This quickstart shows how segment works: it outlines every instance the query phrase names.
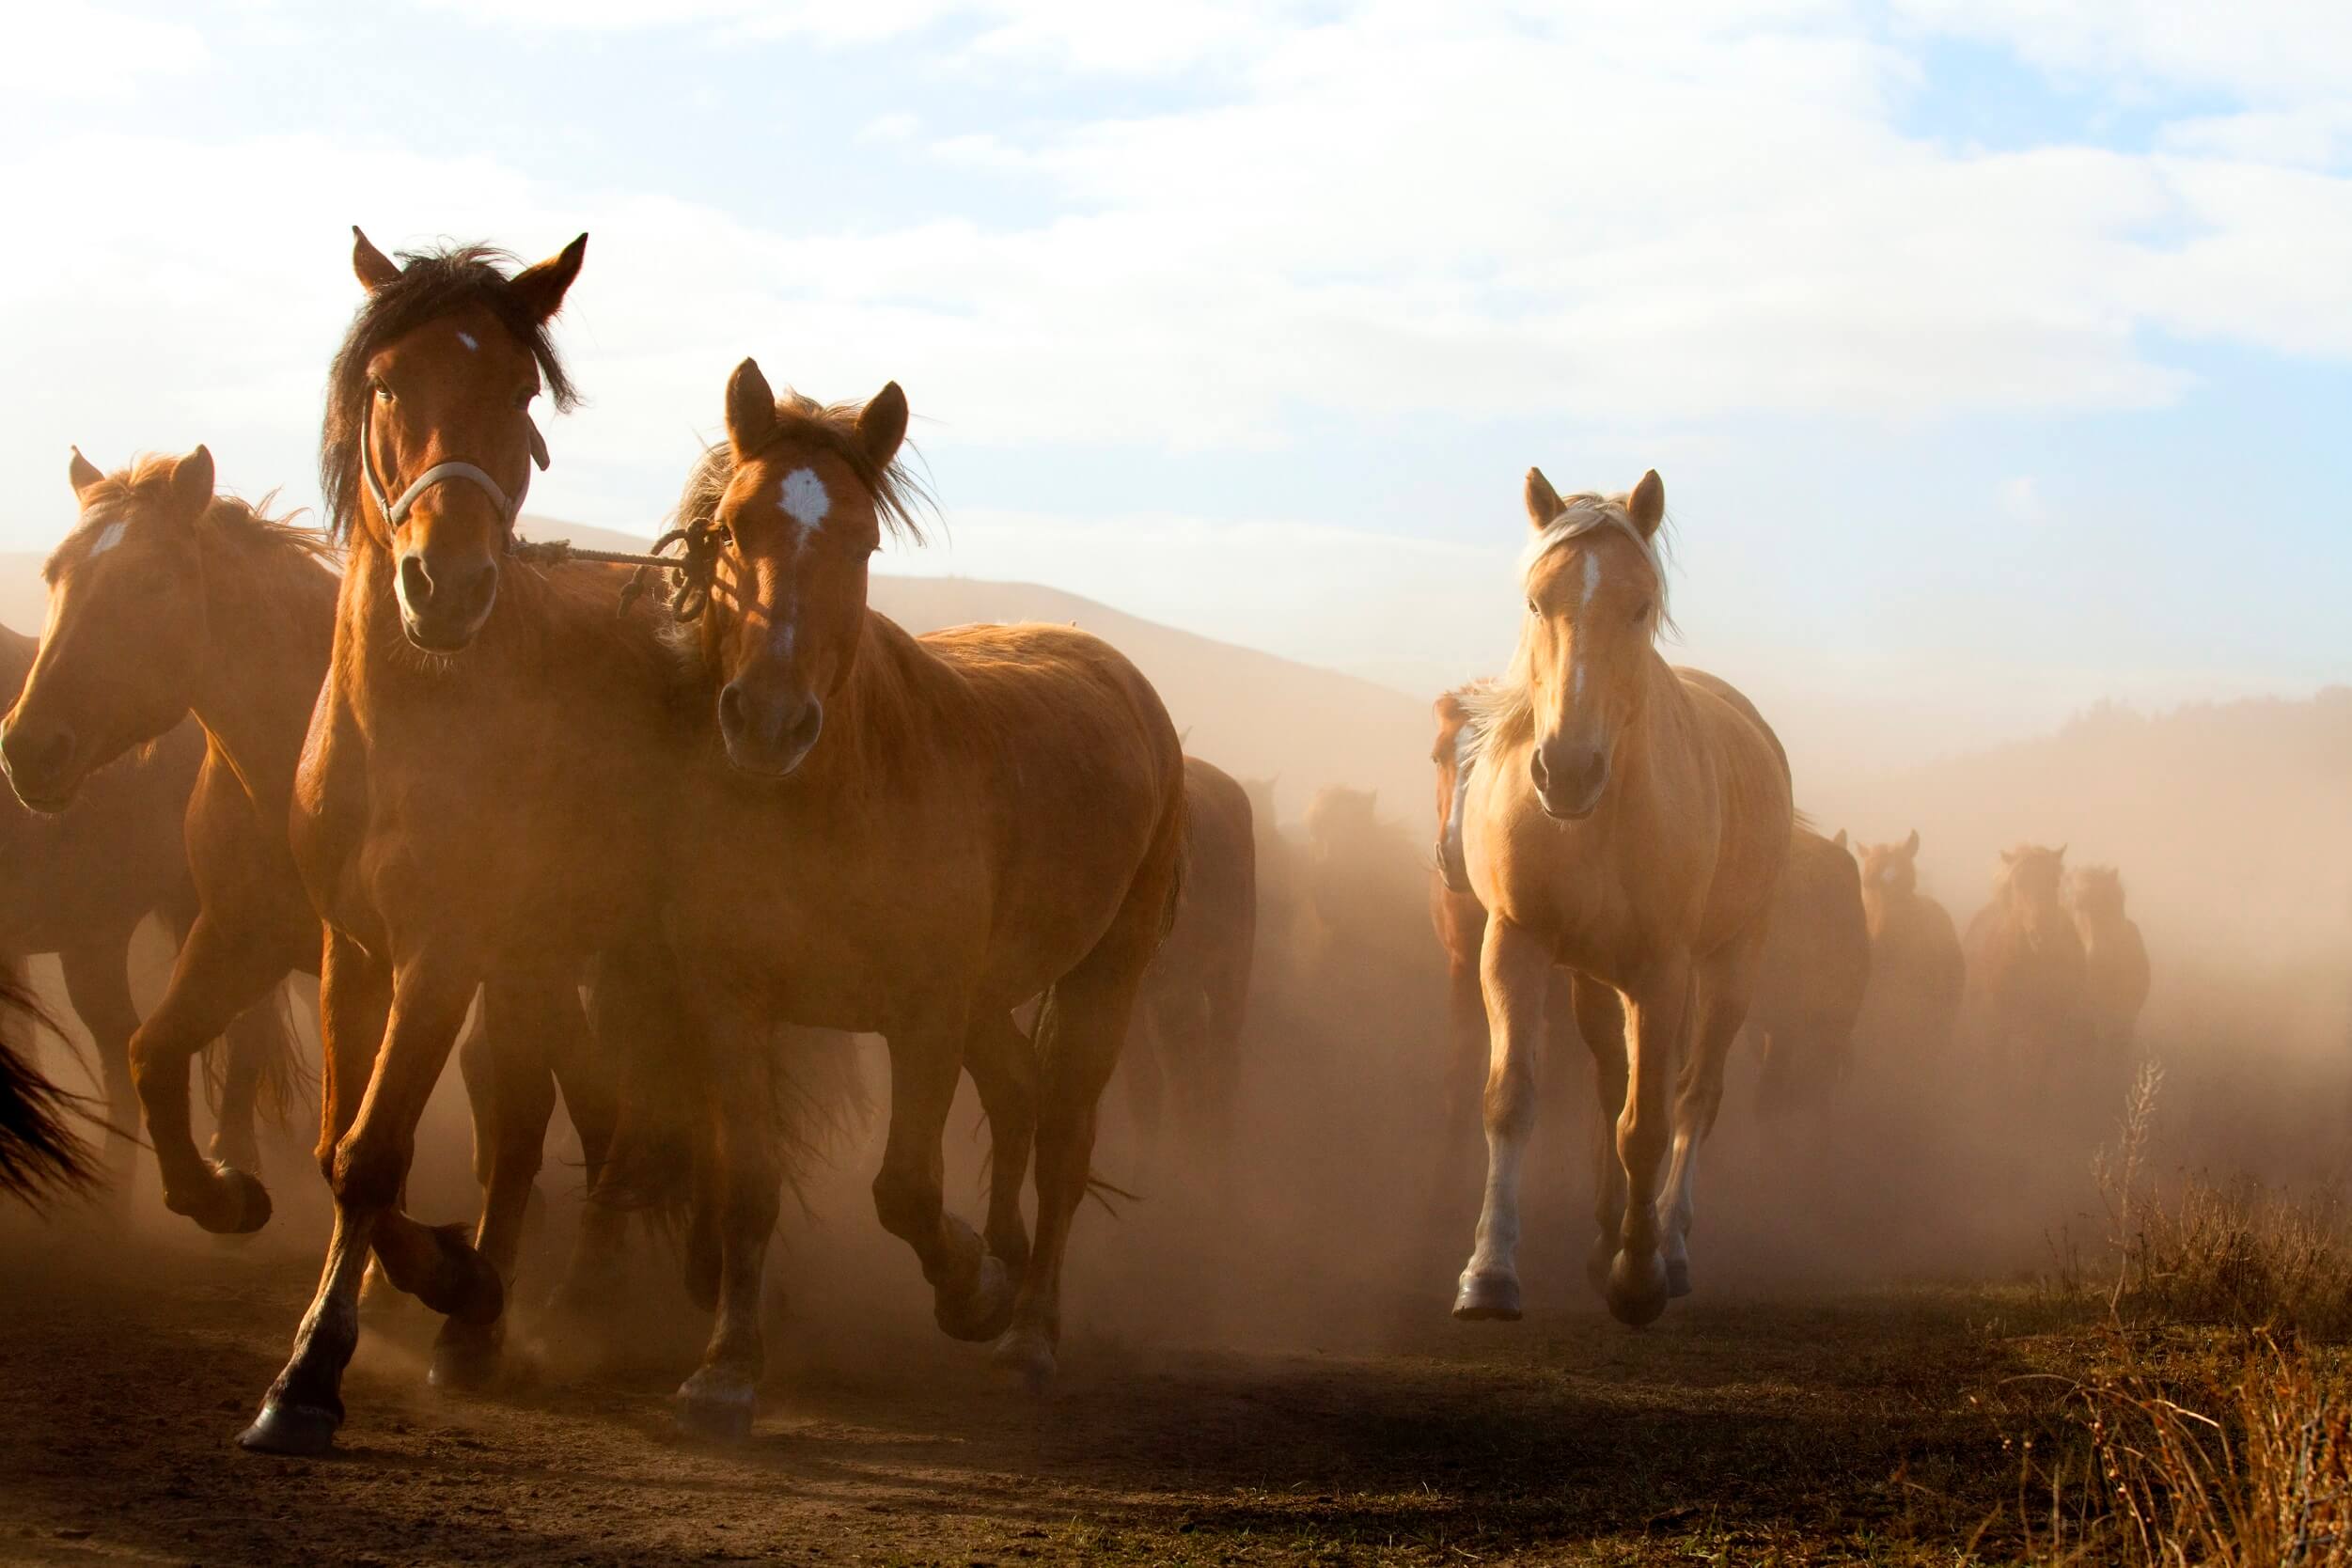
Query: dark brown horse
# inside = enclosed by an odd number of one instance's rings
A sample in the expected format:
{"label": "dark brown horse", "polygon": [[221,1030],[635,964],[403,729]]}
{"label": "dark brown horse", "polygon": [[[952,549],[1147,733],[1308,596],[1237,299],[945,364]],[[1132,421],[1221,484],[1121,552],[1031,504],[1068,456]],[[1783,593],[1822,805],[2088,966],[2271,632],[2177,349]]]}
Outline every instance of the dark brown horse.
{"label": "dark brown horse", "polygon": [[1800,823],[1792,833],[1790,855],[1775,901],[1748,1025],[1761,1050],[1760,1109],[1773,1115],[1819,1100],[1851,1073],[1855,1032],[1871,976],[1871,948],[1858,871],[1842,830],[1828,839]]}
{"label": "dark brown horse", "polygon": [[1917,866],[1921,839],[1914,829],[1904,842],[1859,846],[1863,905],[1872,945],[1871,978],[1858,1031],[1874,1055],[1908,1067],[1923,1061],[1948,1061],[1965,987],[1965,961],[1953,920],[1942,905],[1919,888]]}
{"label": "dark brown horse", "polygon": [[2069,1073],[2086,1024],[2087,959],[2078,927],[2062,902],[2064,849],[2023,844],[2002,853],[1991,901],[1970,922],[1965,945],[1968,988],[1964,1010],[1977,1044],[1994,1064],[2042,1077]]}
{"label": "dark brown horse", "polygon": [[1257,903],[1256,840],[1249,797],[1232,777],[1204,760],[1184,759],[1187,830],[1179,903],[1173,924],[1147,971],[1121,1065],[1134,1121],[1150,1168],[1161,1129],[1163,1097],[1174,1100],[1179,1135],[1208,1161],[1212,1177],[1222,1177],[1230,1154],[1256,939]]}
{"label": "dark brown horse", "polygon": [[[190,870],[196,843],[183,836],[207,754],[202,731],[181,714],[135,738],[50,725],[22,698],[37,666],[40,642],[0,628],[0,685],[17,698],[0,738],[0,752],[20,797],[0,806],[0,962],[18,974],[26,956],[55,953],[71,1006],[92,1037],[106,1089],[109,1185],[127,1193],[134,1165],[140,1106],[134,1084],[134,1038],[141,1025],[129,980],[133,936],[143,918],[157,917],[184,949],[198,917],[198,892]],[[226,1031],[212,1157],[250,1170],[258,1165],[257,1109],[284,1121],[299,1077],[290,1028],[279,996],[263,993],[191,1044],[190,1057]],[[144,619],[123,678],[169,666],[177,650],[166,629]],[[95,469],[74,454],[76,485],[98,494]],[[53,585],[71,565],[60,556],[46,568]],[[120,497],[108,491],[102,510],[114,516]],[[181,1120],[186,1118],[185,1056],[181,1058]]]}
{"label": "dark brown horse", "polygon": [[[679,758],[673,671],[651,604],[622,607],[623,572],[582,566],[534,567],[511,553],[513,525],[532,464],[546,456],[527,409],[544,389],[560,409],[572,394],[545,331],[583,261],[585,236],[552,259],[509,277],[496,255],[475,247],[412,257],[401,267],[357,236],[353,262],[368,297],[332,367],[321,462],[333,534],[348,542],[329,666],[293,780],[294,863],[327,928],[321,980],[324,1069],[321,1157],[337,1212],[325,1269],[290,1360],[241,1442],[272,1451],[318,1452],[341,1422],[340,1376],[357,1341],[356,1295],[371,1248],[390,1281],[447,1315],[438,1362],[470,1380],[495,1360],[515,1244],[554,1100],[549,1065],[583,1056],[588,1027],[578,989],[594,957],[642,946]],[[496,1058],[514,1069],[495,1096],[499,1143],[492,1163],[516,1179],[493,1183],[476,1249],[452,1227],[420,1225],[399,1206],[418,1121],[478,990]]]}
{"label": "dark brown horse", "polygon": [[2100,1050],[2119,1062],[2130,1055],[2137,1021],[2151,990],[2151,962],[2139,926],[2125,914],[2125,895],[2119,870],[2108,866],[2078,867],[2067,880],[2066,900],[2085,949],[2087,1012]]}
{"label": "dark brown horse", "polygon": [[[680,525],[717,553],[717,590],[687,650],[713,744],[688,809],[670,931],[708,1039],[745,1040],[769,1017],[883,1035],[891,1069],[890,1126],[874,1193],[880,1221],[917,1253],[943,1330],[962,1339],[996,1338],[996,1363],[1039,1382],[1053,1369],[1065,1243],[1090,1180],[1097,1103],[1127,1035],[1144,972],[1175,910],[1186,799],[1181,745],[1157,694],[1130,663],[1099,639],[1066,626],[969,627],[914,638],[868,606],[868,566],[888,523],[907,524],[908,482],[895,462],[909,411],[895,384],[862,407],[827,408],[775,393],[747,359],[727,388],[728,443],[708,452],[689,481]],[[680,1391],[687,1419],[724,1432],[747,1424],[763,1359],[758,1288],[776,1202],[773,1154],[735,1061],[715,1060],[712,1108],[728,1178],[720,1315],[702,1366]],[[941,1134],[965,1064],[1034,1085],[1037,1231],[1033,1247],[993,1204],[987,1242],[943,1207]],[[1044,992],[1034,1048],[1011,1025],[1011,1009]],[[999,1142],[996,1177],[1019,1172]]]}

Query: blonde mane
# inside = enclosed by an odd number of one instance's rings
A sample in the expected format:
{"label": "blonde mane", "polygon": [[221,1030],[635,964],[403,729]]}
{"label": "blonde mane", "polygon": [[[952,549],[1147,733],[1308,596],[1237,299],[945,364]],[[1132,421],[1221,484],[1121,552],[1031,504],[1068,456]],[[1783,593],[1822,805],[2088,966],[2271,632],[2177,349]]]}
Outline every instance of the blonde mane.
{"label": "blonde mane", "polygon": [[[1657,588],[1654,631],[1673,629],[1668,605],[1669,584],[1663,523],[1654,534],[1646,537],[1629,514],[1627,495],[1605,496],[1592,492],[1564,497],[1561,513],[1530,539],[1518,562],[1518,576],[1524,591],[1538,567],[1556,551],[1583,537],[1603,530],[1616,530],[1636,545],[1652,570]],[[1527,737],[1532,722],[1532,676],[1525,624],[1506,673],[1495,680],[1472,683],[1454,694],[1468,713],[1461,754],[1466,765],[1473,765],[1494,751]]]}

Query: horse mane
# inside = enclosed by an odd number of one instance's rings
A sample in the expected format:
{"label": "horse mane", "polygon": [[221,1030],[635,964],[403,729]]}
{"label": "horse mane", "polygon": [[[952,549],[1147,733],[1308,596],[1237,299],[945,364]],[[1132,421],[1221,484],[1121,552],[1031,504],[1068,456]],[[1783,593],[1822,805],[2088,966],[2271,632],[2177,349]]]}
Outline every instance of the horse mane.
{"label": "horse mane", "polygon": [[858,436],[856,421],[863,403],[823,404],[788,387],[774,401],[777,429],[768,442],[753,452],[738,453],[729,440],[708,445],[690,470],[674,518],[690,554],[708,534],[738,465],[775,447],[794,443],[814,447],[839,458],[870,493],[878,519],[890,536],[918,545],[927,542],[918,511],[935,511],[935,503],[920,478],[897,456],[886,464],[877,464]]}
{"label": "horse mane", "polygon": [[[1641,551],[1657,582],[1656,628],[1669,632],[1674,631],[1668,602],[1670,553],[1666,523],[1646,538],[1628,511],[1629,493],[1609,496],[1586,491],[1563,498],[1561,513],[1531,538],[1518,560],[1518,574],[1523,587],[1544,559],[1571,541],[1605,528],[1621,532]],[[1473,764],[1498,749],[1527,737],[1532,723],[1532,674],[1529,663],[1528,638],[1523,631],[1503,676],[1456,688],[1453,694],[1469,714],[1464,734],[1471,738],[1464,757]]]}
{"label": "horse mane", "polygon": [[567,413],[577,403],[577,395],[543,322],[512,293],[509,267],[520,269],[519,258],[484,244],[463,244],[437,250],[401,253],[400,275],[372,291],[359,309],[330,367],[319,473],[327,509],[327,536],[337,543],[347,541],[359,514],[360,446],[368,390],[367,365],[381,349],[431,322],[477,305],[486,307],[534,356],[554,408]]}
{"label": "horse mane", "polygon": [[[270,512],[277,494],[274,489],[254,503],[227,494],[216,494],[196,521],[197,527],[216,540],[237,547],[293,551],[333,568],[339,564],[337,543],[316,529],[298,524],[301,510],[274,516]],[[53,584],[70,555],[83,549],[96,531],[124,519],[124,510],[160,498],[169,485],[180,459],[169,454],[140,454],[130,465],[99,480],[82,493],[82,521],[43,563],[42,579]]]}

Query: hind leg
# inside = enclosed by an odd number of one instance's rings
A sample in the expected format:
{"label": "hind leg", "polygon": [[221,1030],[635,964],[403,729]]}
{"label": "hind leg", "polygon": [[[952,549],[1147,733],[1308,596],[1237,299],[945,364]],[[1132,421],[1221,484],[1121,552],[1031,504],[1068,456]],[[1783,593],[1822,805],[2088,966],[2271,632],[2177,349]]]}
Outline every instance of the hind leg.
{"label": "hind leg", "polygon": [[1658,1213],[1670,1295],[1687,1295],[1691,1289],[1688,1240],[1695,1211],[1696,1165],[1699,1148],[1712,1131],[1722,1103],[1725,1069],[1730,1052],[1746,1020],[1748,1001],[1761,953],[1761,942],[1742,947],[1710,965],[1700,980],[1697,1015],[1691,1037],[1692,1048],[1676,1095],[1672,1160]]}
{"label": "hind leg", "polygon": [[213,1159],[258,1175],[261,1168],[257,1128],[259,1103],[274,1074],[286,1076],[276,1095],[280,1118],[292,1099],[293,1045],[277,996],[273,993],[240,1014],[229,1026],[223,1039],[224,1069],[221,1103],[208,1153]]}
{"label": "hind leg", "polygon": [[1164,999],[1146,996],[1133,1008],[1129,1036],[1121,1058],[1119,1074],[1124,1084],[1135,1151],[1135,1170],[1138,1186],[1147,1185],[1157,1166],[1159,1152],[1166,1134],[1166,1108],[1171,1057],[1181,1048],[1172,1037],[1173,1010],[1163,1005]]}
{"label": "hind leg", "polygon": [[110,940],[62,949],[58,956],[70,1002],[92,1036],[100,1065],[107,1105],[105,1162],[111,1197],[118,1209],[127,1205],[135,1167],[140,1107],[131,1075],[129,1047],[140,1022],[131,992],[127,971],[129,938],[127,933],[119,942]]}
{"label": "hind leg", "polygon": [[1595,1075],[1597,1120],[1594,1146],[1594,1211],[1596,1231],[1587,1263],[1588,1279],[1596,1294],[1606,1294],[1608,1272],[1622,1243],[1622,1222],[1625,1202],[1625,1177],[1614,1137],[1628,1093],[1628,1064],[1623,999],[1611,986],[1578,973],[1571,980],[1571,998],[1578,1030],[1591,1056]]}
{"label": "hind leg", "polygon": [[[965,1043],[965,1068],[973,1079],[990,1126],[989,1210],[984,1234],[988,1249],[1016,1278],[1026,1269],[1029,1254],[1029,1239],[1022,1207],[1022,1192],[1028,1174],[1036,1129],[1038,1078],[1035,1050],[1030,1039],[1021,1033],[1009,1014],[983,1013],[974,1020]],[[1005,1326],[1001,1322],[989,1330],[992,1336]]]}

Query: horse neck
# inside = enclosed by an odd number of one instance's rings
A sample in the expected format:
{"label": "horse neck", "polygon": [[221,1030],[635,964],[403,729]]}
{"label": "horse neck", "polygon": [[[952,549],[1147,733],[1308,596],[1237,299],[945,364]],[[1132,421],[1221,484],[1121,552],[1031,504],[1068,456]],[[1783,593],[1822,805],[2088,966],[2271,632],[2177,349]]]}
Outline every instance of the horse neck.
{"label": "horse neck", "polygon": [[307,554],[290,546],[244,541],[216,543],[208,550],[205,573],[209,646],[203,666],[196,674],[191,710],[253,794],[261,779],[271,794],[289,789],[320,687],[326,677],[335,622],[337,581]]}
{"label": "horse neck", "polygon": [[944,664],[917,639],[870,607],[864,613],[857,653],[848,677],[825,700],[824,737],[793,776],[798,794],[819,802],[851,791],[866,791],[894,775],[893,761],[907,755],[917,742],[913,709],[920,694],[948,674]]}
{"label": "horse neck", "polygon": [[1667,746],[1696,748],[1700,742],[1689,697],[1675,670],[1653,648],[1644,666],[1642,698],[1620,732],[1612,770],[1612,780],[1604,801],[1603,810],[1645,812],[1657,798]]}

